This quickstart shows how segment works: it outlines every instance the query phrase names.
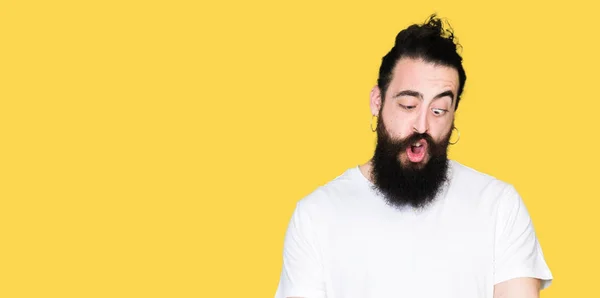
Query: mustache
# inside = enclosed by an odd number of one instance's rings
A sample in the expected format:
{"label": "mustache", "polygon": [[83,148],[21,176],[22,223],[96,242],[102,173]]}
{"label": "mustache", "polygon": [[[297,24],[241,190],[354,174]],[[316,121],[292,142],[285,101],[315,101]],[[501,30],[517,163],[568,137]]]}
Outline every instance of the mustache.
{"label": "mustache", "polygon": [[414,133],[409,136],[402,139],[396,139],[388,137],[388,149],[392,152],[389,152],[395,154],[399,152],[404,151],[413,144],[419,140],[423,140],[427,142],[428,148],[432,148],[435,144],[432,136],[427,133]]}

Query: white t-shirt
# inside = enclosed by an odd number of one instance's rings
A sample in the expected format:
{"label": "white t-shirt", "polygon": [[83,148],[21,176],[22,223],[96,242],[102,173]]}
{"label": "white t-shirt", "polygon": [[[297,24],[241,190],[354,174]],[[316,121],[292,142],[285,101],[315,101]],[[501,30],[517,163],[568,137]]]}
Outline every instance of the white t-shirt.
{"label": "white t-shirt", "polygon": [[422,297],[441,298],[492,298],[495,284],[517,277],[534,277],[542,280],[542,289],[549,286],[553,277],[544,257],[528,212],[515,188],[511,185],[451,160],[450,165],[450,179],[435,202],[427,208],[420,211],[410,208],[399,209],[388,205],[357,167],[350,168],[331,181],[317,189],[298,202],[285,235],[282,272],[275,297],[336,298],[417,298]]}

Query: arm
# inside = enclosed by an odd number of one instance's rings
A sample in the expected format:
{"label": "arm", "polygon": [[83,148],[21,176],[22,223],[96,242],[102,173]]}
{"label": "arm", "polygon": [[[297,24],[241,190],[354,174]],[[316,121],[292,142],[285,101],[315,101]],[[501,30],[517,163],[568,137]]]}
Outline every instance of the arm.
{"label": "arm", "polygon": [[325,296],[321,257],[317,241],[316,232],[310,212],[302,202],[299,202],[296,207],[288,226],[284,241],[283,258],[283,266],[278,287],[275,296],[277,298],[324,298]]}
{"label": "arm", "polygon": [[500,283],[495,285],[494,290],[494,298],[539,298],[540,288],[540,280],[535,278],[515,278]]}
{"label": "arm", "polygon": [[549,286],[553,278],[552,274],[546,262],[534,229],[533,223],[521,197],[513,187],[509,186],[505,189],[498,206],[498,214],[496,226],[495,271],[495,277],[494,298],[538,298],[541,290]]}

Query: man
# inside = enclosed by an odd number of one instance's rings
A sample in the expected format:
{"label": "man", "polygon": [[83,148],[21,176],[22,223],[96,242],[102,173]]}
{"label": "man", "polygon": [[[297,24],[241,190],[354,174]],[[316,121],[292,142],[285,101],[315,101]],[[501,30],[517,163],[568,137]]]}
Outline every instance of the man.
{"label": "man", "polygon": [[433,14],[423,25],[413,25],[398,33],[394,46],[382,60],[377,83],[370,95],[372,130],[377,132],[377,143],[373,158],[366,163],[351,168],[298,202],[285,235],[282,272],[275,298],[297,297],[312,298],[426,297],[479,298],[491,297],[530,298],[539,297],[540,290],[549,286],[553,278],[545,260],[530,218],[521,198],[513,186],[447,158],[447,147],[459,140],[451,141],[452,132],[457,129],[454,125],[454,117],[467,79],[452,31],[444,28],[441,21]]}

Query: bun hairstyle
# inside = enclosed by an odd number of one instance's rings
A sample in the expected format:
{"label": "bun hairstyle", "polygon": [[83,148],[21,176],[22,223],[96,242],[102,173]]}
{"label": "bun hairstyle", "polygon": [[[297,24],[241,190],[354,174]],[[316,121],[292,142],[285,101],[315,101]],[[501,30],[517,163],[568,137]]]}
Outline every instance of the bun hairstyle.
{"label": "bun hairstyle", "polygon": [[383,101],[392,76],[394,68],[398,60],[402,58],[423,59],[424,61],[451,67],[457,70],[459,78],[459,83],[458,92],[456,100],[456,110],[458,106],[466,81],[466,74],[462,64],[462,59],[457,50],[461,46],[458,42],[450,25],[448,24],[448,28],[444,28],[443,22],[434,13],[422,24],[414,24],[404,29],[397,34],[393,48],[382,58],[377,84],[381,92]]}

